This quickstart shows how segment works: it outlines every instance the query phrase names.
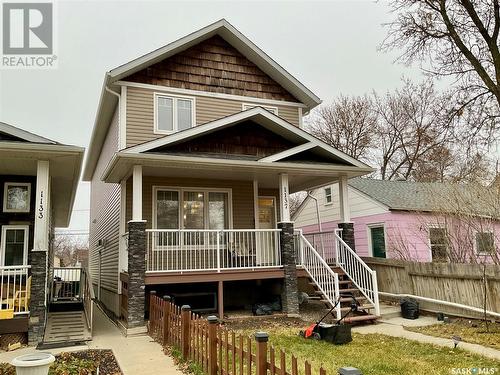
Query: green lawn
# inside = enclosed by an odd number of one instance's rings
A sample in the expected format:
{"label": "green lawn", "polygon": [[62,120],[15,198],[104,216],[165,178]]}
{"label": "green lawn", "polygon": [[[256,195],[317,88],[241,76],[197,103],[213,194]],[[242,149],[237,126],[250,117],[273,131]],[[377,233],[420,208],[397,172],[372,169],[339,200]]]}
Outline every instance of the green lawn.
{"label": "green lawn", "polygon": [[485,322],[479,321],[473,321],[472,325],[469,320],[461,319],[452,322],[421,327],[405,327],[405,329],[415,332],[438,337],[450,338],[455,335],[461,337],[463,342],[478,344],[500,350],[500,323],[488,323],[488,333],[487,331]]}
{"label": "green lawn", "polygon": [[[313,365],[313,373],[318,374],[319,365],[323,365],[329,375],[335,375],[340,367],[351,366],[359,368],[364,375],[393,375],[451,374],[453,368],[500,368],[500,363],[459,349],[444,348],[389,336],[374,334],[365,335],[359,334],[353,334],[353,342],[346,345],[337,346],[321,341],[306,340],[298,336],[296,329],[290,329],[271,328],[267,331],[270,335],[270,344],[283,349],[289,353],[294,353],[298,358],[299,365],[308,359]],[[245,334],[251,333],[245,330]],[[303,374],[303,368],[299,370]]]}

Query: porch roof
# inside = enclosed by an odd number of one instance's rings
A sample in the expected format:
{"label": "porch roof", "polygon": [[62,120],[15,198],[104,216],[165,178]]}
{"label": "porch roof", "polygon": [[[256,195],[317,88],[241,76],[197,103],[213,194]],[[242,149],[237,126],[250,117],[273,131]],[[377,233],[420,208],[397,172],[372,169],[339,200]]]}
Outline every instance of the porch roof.
{"label": "porch roof", "polygon": [[[350,178],[364,175],[373,171],[371,167],[341,152],[270,112],[260,107],[256,107],[236,114],[126,149],[115,154],[102,176],[103,181],[116,183],[128,177],[133,166],[142,165],[144,175],[176,177],[191,177],[227,180],[259,180],[259,186],[268,187],[276,187],[278,174],[288,173],[291,192],[314,188],[336,180],[339,176],[344,175]],[[213,141],[215,134],[217,141],[231,128],[237,129],[238,137],[252,138],[254,134],[240,135],[238,126],[250,123],[254,126],[257,134],[259,127],[263,128],[267,137],[277,136],[284,140],[277,150],[247,155],[243,152],[195,153],[188,147],[180,147],[194,141],[200,143]],[[231,137],[225,141],[231,142]],[[247,139],[243,138],[245,144]]]}
{"label": "porch roof", "polygon": [[37,160],[45,160],[49,161],[49,170],[51,181],[51,205],[53,210],[54,226],[59,227],[67,227],[69,224],[77,187],[79,180],[84,151],[84,148],[76,146],[45,142],[43,143],[37,143],[13,141],[0,142],[0,174],[11,175],[37,176]]}

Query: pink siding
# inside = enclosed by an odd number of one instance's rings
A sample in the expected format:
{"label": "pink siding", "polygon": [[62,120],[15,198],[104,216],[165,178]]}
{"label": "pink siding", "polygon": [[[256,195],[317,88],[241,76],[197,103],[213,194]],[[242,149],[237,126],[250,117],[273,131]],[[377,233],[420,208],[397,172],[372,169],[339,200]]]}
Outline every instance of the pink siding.
{"label": "pink siding", "polygon": [[[393,211],[386,213],[353,218],[355,234],[356,252],[362,256],[371,256],[369,245],[369,225],[384,224],[385,230],[386,247],[387,257],[425,262],[432,261],[429,239],[428,228],[433,225],[446,226],[449,231],[455,231],[450,240],[454,242],[451,247],[456,249],[460,247],[467,248],[461,261],[466,262],[472,262],[476,260],[473,249],[473,235],[460,232],[460,225],[453,219],[440,217],[436,215]],[[497,254],[497,259],[500,254],[500,223],[496,223],[493,227]],[[323,231],[328,231],[337,228],[337,221],[321,223]],[[301,228],[305,233],[318,232],[318,225],[311,225]],[[481,231],[481,223],[476,226]]]}

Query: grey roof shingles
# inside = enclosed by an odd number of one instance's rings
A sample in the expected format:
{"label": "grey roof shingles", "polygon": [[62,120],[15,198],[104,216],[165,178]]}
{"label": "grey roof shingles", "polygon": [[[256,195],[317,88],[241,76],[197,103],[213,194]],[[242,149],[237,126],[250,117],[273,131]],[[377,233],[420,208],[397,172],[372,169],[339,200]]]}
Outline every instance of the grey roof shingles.
{"label": "grey roof shingles", "polygon": [[476,211],[477,214],[491,216],[491,206],[488,202],[493,196],[493,191],[480,185],[464,184],[438,183],[431,183],[400,181],[387,181],[368,178],[356,178],[349,180],[349,185],[385,205],[392,210],[418,211],[425,212],[445,212],[454,210],[454,203],[459,197],[462,202],[462,210],[466,205],[469,210]]}

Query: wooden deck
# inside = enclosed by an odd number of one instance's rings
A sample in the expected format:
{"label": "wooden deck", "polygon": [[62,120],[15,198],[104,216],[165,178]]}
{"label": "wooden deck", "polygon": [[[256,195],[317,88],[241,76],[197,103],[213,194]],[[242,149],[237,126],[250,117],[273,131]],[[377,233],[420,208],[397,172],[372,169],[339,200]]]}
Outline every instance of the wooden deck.
{"label": "wooden deck", "polygon": [[211,271],[168,272],[146,272],[145,283],[147,285],[170,284],[209,282],[227,281],[250,280],[267,279],[284,278],[284,270],[280,267],[272,267],[274,268],[269,268],[234,270],[221,270],[221,272]]}

